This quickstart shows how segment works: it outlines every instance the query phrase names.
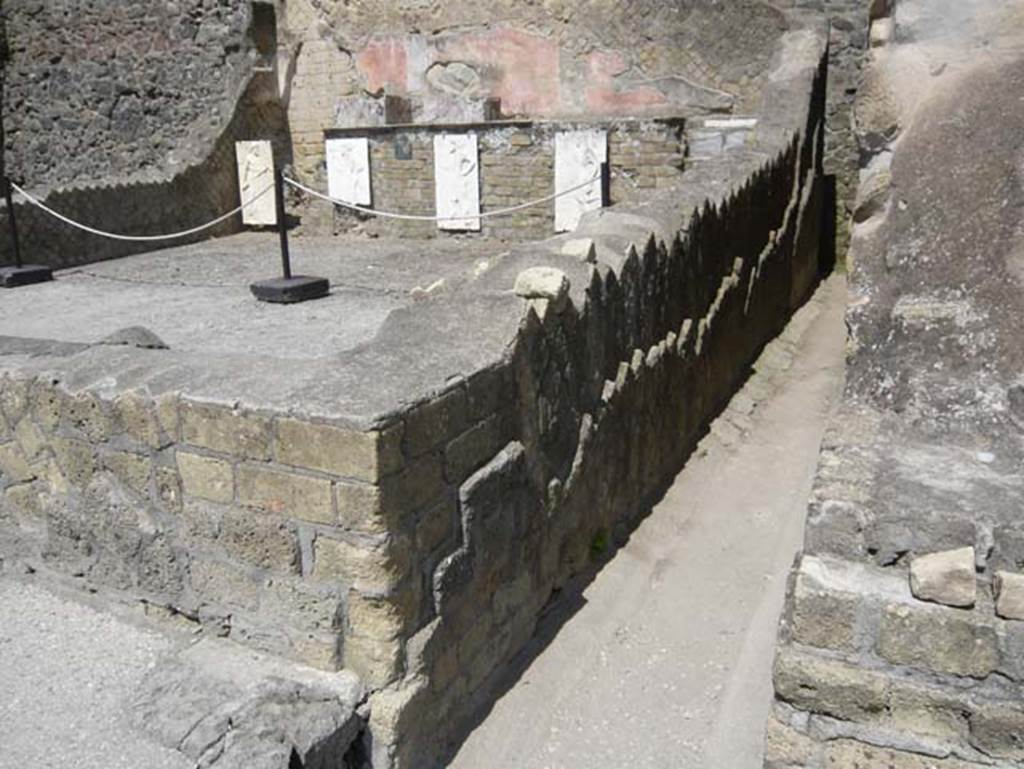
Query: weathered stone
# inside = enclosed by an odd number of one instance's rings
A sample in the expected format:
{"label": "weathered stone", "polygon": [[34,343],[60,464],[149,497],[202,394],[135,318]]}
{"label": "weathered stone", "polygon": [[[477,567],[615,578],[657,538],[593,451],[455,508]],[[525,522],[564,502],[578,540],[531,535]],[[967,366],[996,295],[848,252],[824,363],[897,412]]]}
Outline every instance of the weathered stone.
{"label": "weathered stone", "polygon": [[169,349],[168,345],[154,333],[150,330],[142,326],[130,326],[115,331],[102,339],[99,344],[114,346],[130,346],[142,349],[149,349],[156,350]]}
{"label": "weathered stone", "polygon": [[180,404],[181,438],[183,442],[204,448],[250,459],[266,460],[270,458],[270,422],[267,418],[252,414],[243,414],[221,407],[185,401]]}
{"label": "weathered stone", "polygon": [[333,588],[312,584],[307,580],[296,578],[275,578],[267,581],[262,592],[260,600],[260,610],[269,622],[277,622],[286,621],[290,627],[306,630],[337,631],[342,629],[344,614],[344,604],[341,592]]}
{"label": "weathered stone", "polygon": [[258,603],[259,593],[255,577],[245,568],[221,562],[193,559],[189,568],[191,590],[200,600],[211,601],[254,611]]}
{"label": "weathered stone", "polygon": [[171,511],[180,511],[182,507],[182,491],[180,477],[177,471],[171,467],[158,466],[155,470],[155,477],[157,497],[166,508]]}
{"label": "weathered stone", "polygon": [[336,482],[335,487],[335,497],[339,522],[345,528],[365,533],[374,534],[386,533],[388,529],[386,520],[382,510],[381,489],[377,486],[359,483]]}
{"label": "weathered stone", "polygon": [[978,615],[942,608],[920,608],[904,604],[890,604],[885,608],[880,628],[877,649],[879,655],[891,662],[950,674],[983,678],[995,670],[998,665],[998,640],[994,627],[980,623]]}
{"label": "weathered stone", "polygon": [[410,512],[414,512],[439,499],[446,489],[443,475],[441,458],[434,454],[427,454],[414,461],[402,472],[383,481],[381,487],[384,509],[388,515],[398,518]]}
{"label": "weathered stone", "polygon": [[521,272],[516,279],[514,289],[515,295],[528,299],[547,299],[557,303],[562,302],[567,296],[570,286],[570,282],[567,275],[563,271],[550,267],[532,267]]}
{"label": "weathered stone", "polygon": [[406,454],[411,457],[416,457],[431,449],[444,443],[461,430],[464,424],[466,408],[466,390],[460,386],[441,395],[415,408],[405,416],[404,446]]}
{"label": "weathered stone", "polygon": [[891,173],[887,170],[881,170],[872,174],[859,185],[854,207],[853,221],[857,223],[864,222],[878,214],[883,213],[886,209],[890,197],[891,183]]}
{"label": "weathered stone", "polygon": [[18,446],[12,443],[0,445],[0,473],[4,482],[8,484],[21,483],[33,479],[35,475]]}
{"label": "weathered stone", "polygon": [[431,553],[450,538],[455,529],[456,513],[456,500],[454,494],[433,508],[429,508],[422,513],[417,523],[415,536],[417,549],[423,553]]}
{"label": "weathered stone", "polygon": [[15,428],[14,435],[15,441],[21,449],[25,459],[30,463],[34,462],[47,446],[46,438],[36,425],[29,418],[23,418]]}
{"label": "weathered stone", "polygon": [[889,712],[887,727],[903,733],[955,742],[967,737],[967,725],[964,715],[964,703],[956,691],[936,685],[916,683],[913,679],[894,676],[891,685],[891,693],[888,706]]}
{"label": "weathered stone", "polygon": [[764,764],[765,769],[780,769],[793,766],[810,766],[821,749],[818,743],[796,730],[782,723],[774,716],[769,718],[766,734]]}
{"label": "weathered stone", "polygon": [[397,678],[401,671],[401,643],[396,640],[383,641],[359,636],[346,636],[343,655],[345,668],[357,674],[367,687],[373,689],[382,688]]}
{"label": "weathered stone", "polygon": [[793,600],[792,631],[793,640],[805,645],[842,651],[853,651],[856,646],[855,637],[858,597],[852,594],[825,591],[807,587],[801,584],[802,579],[798,576],[798,586]]}
{"label": "weathered stone", "polygon": [[445,449],[445,477],[449,483],[457,485],[492,458],[502,447],[503,441],[501,417],[496,414],[474,426],[451,441]]}
{"label": "weathered stone", "polygon": [[959,607],[972,607],[976,600],[975,553],[973,546],[920,556],[913,558],[910,567],[910,584],[913,595],[919,599]]}
{"label": "weathered stone", "polygon": [[18,516],[39,521],[44,518],[45,513],[40,495],[38,491],[33,484],[21,484],[7,488],[4,494],[4,505]]}
{"label": "weathered stone", "polygon": [[996,597],[996,612],[1001,617],[1012,620],[1024,620],[1024,574],[1003,571],[999,571],[995,573],[993,585]]}
{"label": "weathered stone", "polygon": [[237,468],[238,500],[240,504],[271,512],[282,516],[316,523],[331,524],[336,523],[332,502],[330,480],[282,472],[264,467],[244,464]]}
{"label": "weathered stone", "polygon": [[6,419],[7,424],[13,428],[27,413],[29,405],[29,398],[30,380],[16,379],[6,375],[0,384],[0,412]]}
{"label": "weathered stone", "polygon": [[255,566],[288,573],[297,571],[299,560],[299,550],[296,536],[285,523],[263,516],[256,516],[234,509],[228,509],[223,514],[220,533],[218,540],[228,553],[245,562]]}
{"label": "weathered stone", "polygon": [[314,577],[321,580],[341,580],[347,585],[366,593],[388,593],[404,578],[407,564],[397,562],[386,547],[369,545],[361,546],[342,540],[318,536],[314,543]]}
{"label": "weathered stone", "polygon": [[800,653],[789,647],[783,647],[777,654],[774,671],[775,690],[778,697],[800,709],[823,714],[846,720],[866,722],[878,721],[884,714],[888,700],[889,681],[886,675],[835,660]]}
{"label": "weathered stone", "polygon": [[363,432],[330,425],[312,423],[291,419],[283,419],[277,421],[275,452],[277,461],[284,464],[318,470],[339,476],[373,483],[397,471],[402,463],[400,443],[401,431],[395,427],[380,431]]}
{"label": "weathered stone", "polygon": [[1003,702],[991,702],[983,701],[974,703],[973,711],[970,716],[970,742],[989,756],[1016,762],[1024,761],[1024,710],[1018,700]]}
{"label": "weathered stone", "polygon": [[103,455],[102,461],[105,468],[129,488],[140,494],[148,493],[152,464],[149,457],[126,452],[111,452]]}
{"label": "weathered stone", "polygon": [[231,464],[223,460],[178,450],[176,460],[182,483],[183,490],[186,495],[220,503],[230,503],[234,497],[234,478]]}
{"label": "weathered stone", "polygon": [[162,439],[159,421],[152,403],[136,392],[128,392],[119,396],[114,403],[114,407],[121,430],[132,439],[151,448],[160,448],[168,443]]}
{"label": "weathered stone", "polygon": [[827,769],[891,769],[982,769],[983,764],[969,763],[954,759],[939,759],[915,753],[879,747],[850,740],[836,740],[826,744],[823,767]]}
{"label": "weathered stone", "polygon": [[562,245],[561,254],[574,257],[584,262],[592,263],[596,262],[596,248],[593,240],[588,237],[583,239],[575,239],[569,240]]}
{"label": "weathered stone", "polygon": [[50,444],[56,461],[67,480],[74,486],[84,487],[88,485],[97,469],[97,457],[92,445],[84,441],[54,437]]}
{"label": "weathered stone", "polygon": [[80,433],[88,440],[93,443],[98,443],[109,439],[114,432],[114,420],[108,406],[96,394],[89,392],[80,392],[73,394],[65,395],[62,402],[62,421],[67,427]]}

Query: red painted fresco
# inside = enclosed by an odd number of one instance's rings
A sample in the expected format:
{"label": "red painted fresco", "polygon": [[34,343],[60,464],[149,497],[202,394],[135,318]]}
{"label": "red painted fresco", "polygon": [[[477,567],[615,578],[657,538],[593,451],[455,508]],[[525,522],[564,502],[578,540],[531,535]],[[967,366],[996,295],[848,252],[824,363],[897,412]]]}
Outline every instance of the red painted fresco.
{"label": "red painted fresco", "polygon": [[405,94],[408,80],[408,55],[405,41],[400,38],[374,38],[356,57],[356,65],[365,79],[367,91],[375,93],[383,89],[392,94]]}
{"label": "red painted fresco", "polygon": [[511,29],[500,29],[483,33],[466,35],[447,39],[438,45],[438,52],[443,60],[464,62],[476,68],[482,75],[488,90],[502,100],[502,109],[505,114],[549,115],[561,112],[559,52],[557,41],[546,37]]}
{"label": "red painted fresco", "polygon": [[622,54],[616,51],[595,51],[588,56],[586,64],[587,80],[585,91],[586,105],[590,112],[600,114],[631,114],[641,112],[645,109],[664,105],[668,103],[666,96],[658,90],[649,86],[639,86],[623,88],[617,86],[614,79],[628,70],[628,64]]}

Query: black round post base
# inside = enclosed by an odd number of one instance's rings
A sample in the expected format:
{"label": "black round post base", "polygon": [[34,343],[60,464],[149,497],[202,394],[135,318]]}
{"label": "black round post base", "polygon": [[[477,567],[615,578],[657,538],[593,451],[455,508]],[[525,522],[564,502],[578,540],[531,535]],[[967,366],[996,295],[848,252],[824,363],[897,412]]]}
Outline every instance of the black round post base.
{"label": "black round post base", "polygon": [[275,303],[295,303],[320,298],[327,295],[329,291],[329,281],[324,278],[298,275],[288,278],[277,278],[257,282],[250,285],[251,292],[260,301]]}
{"label": "black round post base", "polygon": [[38,265],[23,265],[21,266],[8,266],[0,267],[0,287],[7,288],[12,288],[36,284],[53,280],[52,268],[46,266]]}

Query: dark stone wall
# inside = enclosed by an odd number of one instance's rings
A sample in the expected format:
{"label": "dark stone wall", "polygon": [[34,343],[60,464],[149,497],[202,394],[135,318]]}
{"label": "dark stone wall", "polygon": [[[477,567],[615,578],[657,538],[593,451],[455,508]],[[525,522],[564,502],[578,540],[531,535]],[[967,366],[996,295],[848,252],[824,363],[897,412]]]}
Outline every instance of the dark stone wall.
{"label": "dark stone wall", "polygon": [[5,0],[3,5],[9,53],[3,103],[6,133],[4,147],[10,174],[36,188],[77,183],[97,183],[166,176],[203,156],[232,117],[234,104],[245,85],[256,52],[247,35],[252,14],[250,3],[207,0],[135,3],[115,0]]}
{"label": "dark stone wall", "polygon": [[[234,148],[236,139],[272,139],[279,158],[290,159],[286,120],[278,99],[275,72],[264,64],[255,39],[253,3],[224,0],[183,0],[161,3],[135,3],[107,0],[5,0],[2,11],[7,56],[3,70],[3,156],[8,176],[65,216],[103,230],[133,236],[181,231],[207,222],[239,205]],[[240,216],[187,239],[141,243],[110,240],[74,230],[16,197],[15,209],[25,259],[59,268],[118,257],[239,231]],[[0,208],[0,263],[8,261],[11,250],[5,212]]]}

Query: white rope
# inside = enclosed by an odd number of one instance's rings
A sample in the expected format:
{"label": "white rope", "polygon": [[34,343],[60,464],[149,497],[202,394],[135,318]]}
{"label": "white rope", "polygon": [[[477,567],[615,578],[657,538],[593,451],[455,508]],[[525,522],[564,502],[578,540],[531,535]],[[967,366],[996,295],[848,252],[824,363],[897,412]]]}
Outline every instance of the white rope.
{"label": "white rope", "polygon": [[261,198],[274,187],[274,182],[270,183],[257,194],[234,209],[205,224],[184,231],[163,235],[139,236],[132,236],[113,233],[97,229],[72,220],[49,207],[12,182],[11,187],[29,202],[66,224],[91,234],[120,241],[141,242],[148,242],[170,240],[188,236],[211,228],[234,216]]}
{"label": "white rope", "polygon": [[415,221],[461,221],[469,219],[479,219],[502,216],[546,203],[595,183],[601,179],[601,174],[597,174],[594,178],[570,188],[545,197],[507,208],[483,212],[474,215],[441,217],[437,216],[404,214],[377,210],[350,203],[326,195],[308,187],[288,177],[283,177],[286,183],[306,193],[323,200],[348,209],[379,217]]}

